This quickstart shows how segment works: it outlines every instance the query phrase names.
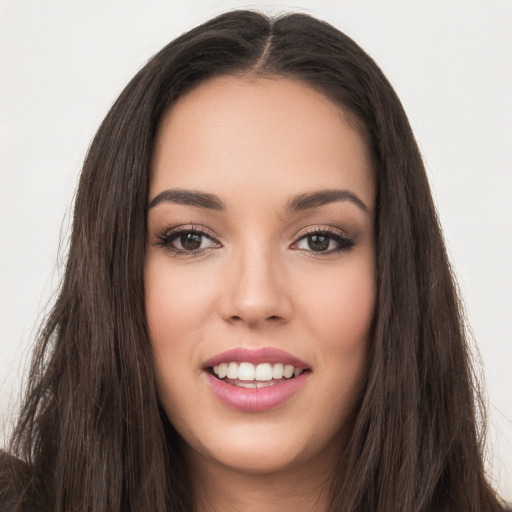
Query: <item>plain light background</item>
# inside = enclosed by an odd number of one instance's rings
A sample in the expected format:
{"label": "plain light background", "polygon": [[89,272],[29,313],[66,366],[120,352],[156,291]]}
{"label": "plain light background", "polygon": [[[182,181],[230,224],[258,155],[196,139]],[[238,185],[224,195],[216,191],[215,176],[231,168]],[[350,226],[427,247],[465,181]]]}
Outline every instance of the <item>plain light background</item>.
{"label": "plain light background", "polygon": [[473,333],[479,352],[489,400],[488,466],[493,481],[507,499],[512,500],[512,268],[512,1],[508,0],[297,1],[251,2],[198,0],[157,2],[2,0],[0,8],[0,440],[9,430],[36,328],[57,287],[65,259],[71,205],[82,161],[97,127],[122,88],[150,56],[175,37],[215,14],[237,7],[255,8],[271,13],[300,9],[324,19],[354,38],[379,63],[401,97],[425,159],[450,256],[462,292]]}

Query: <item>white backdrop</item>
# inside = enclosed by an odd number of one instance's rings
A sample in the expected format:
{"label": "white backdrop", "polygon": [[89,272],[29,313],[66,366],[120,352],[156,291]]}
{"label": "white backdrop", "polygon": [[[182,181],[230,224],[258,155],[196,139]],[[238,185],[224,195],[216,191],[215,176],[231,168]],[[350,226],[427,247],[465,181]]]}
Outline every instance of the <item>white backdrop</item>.
{"label": "white backdrop", "polygon": [[512,296],[512,2],[508,0],[406,0],[398,1],[342,0],[251,2],[199,0],[157,2],[4,0],[0,2],[0,426],[0,438],[8,432],[36,326],[57,285],[65,252],[70,208],[80,167],[93,133],[122,88],[149,57],[176,36],[213,15],[237,7],[258,8],[270,13],[291,9],[302,10],[329,21],[360,43],[379,63],[401,97],[423,153],[450,254],[467,307],[468,316],[480,351],[489,400],[489,469],[502,494],[512,501]]}

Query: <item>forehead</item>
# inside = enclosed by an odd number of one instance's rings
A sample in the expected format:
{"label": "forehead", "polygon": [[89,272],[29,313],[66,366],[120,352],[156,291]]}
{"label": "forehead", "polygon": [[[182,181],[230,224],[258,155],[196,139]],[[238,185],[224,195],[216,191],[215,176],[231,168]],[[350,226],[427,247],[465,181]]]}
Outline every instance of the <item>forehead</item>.
{"label": "forehead", "polygon": [[268,200],[303,193],[311,190],[346,187],[356,192],[371,209],[374,201],[374,178],[368,148],[351,117],[344,109],[307,85],[290,80],[278,78],[219,77],[203,83],[180,98],[166,113],[159,129],[155,146],[149,199],[168,188],[204,189],[221,197],[261,193],[267,195]]}

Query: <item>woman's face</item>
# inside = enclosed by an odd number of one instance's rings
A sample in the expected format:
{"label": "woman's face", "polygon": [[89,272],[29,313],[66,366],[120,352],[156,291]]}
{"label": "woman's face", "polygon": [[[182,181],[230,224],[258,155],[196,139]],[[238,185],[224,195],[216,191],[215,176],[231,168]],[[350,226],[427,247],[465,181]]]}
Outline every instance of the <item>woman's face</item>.
{"label": "woman's face", "polygon": [[376,292],[373,220],[375,189],[368,149],[345,111],[321,94],[304,85],[283,79],[257,79],[225,77],[208,81],[180,98],[166,115],[158,133],[150,185],[145,286],[147,315],[161,401],[170,421],[185,440],[191,460],[239,471],[266,472],[307,465],[330,465],[344,445],[365,376]]}

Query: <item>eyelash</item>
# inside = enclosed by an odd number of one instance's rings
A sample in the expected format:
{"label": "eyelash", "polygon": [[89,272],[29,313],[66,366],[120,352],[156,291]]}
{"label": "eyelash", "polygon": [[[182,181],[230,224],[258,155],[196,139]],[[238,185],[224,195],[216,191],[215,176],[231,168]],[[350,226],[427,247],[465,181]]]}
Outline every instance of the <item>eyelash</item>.
{"label": "eyelash", "polygon": [[337,249],[332,249],[325,251],[315,251],[312,249],[295,249],[321,256],[324,255],[329,255],[350,250],[351,248],[355,246],[355,240],[352,238],[347,236],[343,231],[338,228],[335,228],[331,226],[319,226],[312,228],[308,228],[299,234],[296,240],[292,245],[292,246],[296,245],[303,240],[307,240],[308,237],[316,236],[325,237],[337,243],[338,245]]}
{"label": "eyelash", "polygon": [[204,253],[216,247],[199,248],[194,250],[186,250],[177,248],[172,245],[174,241],[186,235],[195,235],[209,239],[220,247],[221,245],[212,232],[204,227],[192,225],[188,225],[186,226],[181,226],[163,231],[163,232],[157,235],[157,240],[156,245],[160,246],[168,251],[173,255],[183,257],[194,257],[200,253]]}
{"label": "eyelash", "polygon": [[[187,258],[196,256],[208,252],[212,249],[222,247],[221,243],[217,240],[211,231],[201,226],[187,225],[166,230],[157,235],[157,242],[154,244],[160,246],[168,251],[173,255]],[[313,254],[320,256],[333,254],[348,251],[355,245],[355,240],[347,236],[342,230],[329,226],[321,226],[308,229],[296,235],[296,239],[290,246],[293,250],[297,250]],[[194,235],[208,239],[214,244],[213,246],[188,250],[177,248],[172,245],[174,242],[185,235]],[[338,246],[337,248],[323,251],[315,251],[311,249],[292,248],[302,241],[314,236],[323,237],[328,238],[328,246],[333,240]],[[199,242],[202,246],[203,239]]]}

